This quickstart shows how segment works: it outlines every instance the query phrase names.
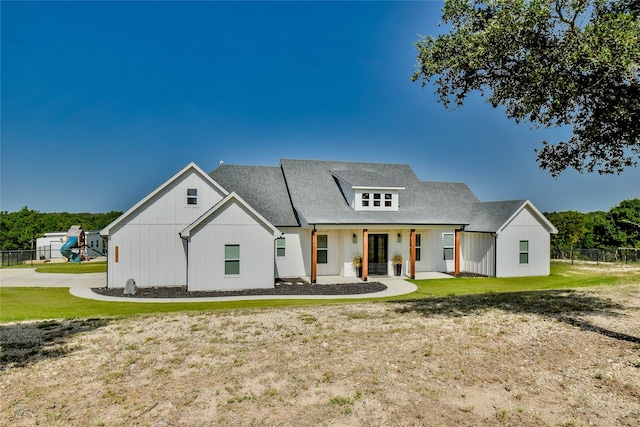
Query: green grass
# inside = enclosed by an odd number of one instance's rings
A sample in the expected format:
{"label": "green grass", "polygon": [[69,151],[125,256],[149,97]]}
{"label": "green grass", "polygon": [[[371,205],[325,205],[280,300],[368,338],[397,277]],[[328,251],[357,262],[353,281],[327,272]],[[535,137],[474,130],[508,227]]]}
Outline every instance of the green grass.
{"label": "green grass", "polygon": [[640,283],[640,270],[636,269],[628,271],[613,271],[605,266],[583,265],[572,265],[568,263],[551,262],[551,275],[538,277],[500,278],[468,278],[421,280],[410,280],[419,287],[409,298],[405,297],[399,299],[407,299],[440,296],[511,292],[574,288],[615,285]]}
{"label": "green grass", "polygon": [[198,312],[218,310],[306,305],[315,305],[342,302],[339,300],[264,300],[213,302],[155,303],[108,302],[85,299],[72,296],[67,288],[45,288],[41,287],[25,288],[0,288],[0,323],[30,320],[123,317],[141,314],[178,312]]}
{"label": "green grass", "polygon": [[35,268],[35,271],[41,273],[64,273],[71,274],[94,273],[102,273],[107,271],[107,265],[106,261],[94,261],[90,262],[82,262],[78,263],[68,262],[58,262],[42,264],[24,264],[8,267],[2,267],[5,268]]}
{"label": "green grass", "polygon": [[[27,320],[90,318],[130,316],[142,314],[192,311],[196,312],[231,309],[314,305],[376,301],[381,299],[341,300],[337,299],[317,300],[257,300],[222,302],[151,303],[107,302],[83,299],[72,296],[67,288],[0,288],[0,319],[2,323]],[[412,281],[418,286],[418,290],[412,294],[389,298],[385,301],[412,300],[420,300],[457,295],[487,294],[517,292],[528,292],[598,286],[607,286],[640,283],[640,271],[615,272],[607,270],[593,271],[567,264],[553,263],[551,276],[501,279],[497,278],[465,278]]]}

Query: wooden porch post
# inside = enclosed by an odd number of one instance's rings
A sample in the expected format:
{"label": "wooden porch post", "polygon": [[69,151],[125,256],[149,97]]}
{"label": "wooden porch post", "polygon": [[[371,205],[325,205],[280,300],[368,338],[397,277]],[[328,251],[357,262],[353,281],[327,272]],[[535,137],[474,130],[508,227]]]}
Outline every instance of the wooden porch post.
{"label": "wooden porch post", "polygon": [[368,275],[368,229],[363,229],[363,243],[362,266],[362,279],[363,281],[367,281]]}
{"label": "wooden porch post", "polygon": [[409,275],[411,279],[415,279],[415,273],[416,251],[416,236],[415,229],[411,229],[410,232],[410,270]]}
{"label": "wooden porch post", "polygon": [[457,277],[460,273],[460,230],[456,228],[455,232],[454,255],[454,276],[456,276]]}
{"label": "wooden porch post", "polygon": [[317,232],[315,228],[312,231],[312,246],[311,263],[312,261],[311,268],[311,283],[315,284],[317,280]]}

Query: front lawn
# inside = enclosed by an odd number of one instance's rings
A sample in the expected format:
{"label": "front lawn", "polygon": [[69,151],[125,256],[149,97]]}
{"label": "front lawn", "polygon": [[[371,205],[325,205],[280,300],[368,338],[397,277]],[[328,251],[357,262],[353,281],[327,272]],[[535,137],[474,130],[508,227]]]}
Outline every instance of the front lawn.
{"label": "front lawn", "polygon": [[81,263],[67,262],[35,263],[33,265],[28,263],[7,267],[3,267],[4,269],[25,268],[35,268],[35,271],[41,273],[63,273],[72,274],[95,273],[103,273],[107,271],[107,261],[86,261]]}
{"label": "front lawn", "polygon": [[612,264],[579,264],[573,265],[563,262],[551,262],[551,275],[538,277],[500,278],[467,278],[424,280],[410,280],[420,288],[410,296],[414,298],[455,295],[545,290],[629,284],[640,284],[640,266],[636,265]]}
{"label": "front lawn", "polygon": [[[146,303],[118,302],[107,302],[83,299],[70,295],[67,288],[0,288],[0,322],[47,319],[97,318],[120,316],[129,316],[141,314],[191,311],[207,311],[225,309],[256,308],[301,305],[317,305],[349,302],[413,300],[454,295],[499,293],[525,291],[535,291],[600,286],[608,286],[640,283],[640,267],[579,265],[573,266],[561,263],[552,263],[552,275],[545,277],[506,278],[464,278],[412,281],[418,286],[418,290],[412,294],[384,299],[346,300],[331,299],[323,300],[256,300],[225,302]],[[91,263],[81,264],[80,269],[91,267]],[[77,268],[73,265],[64,268]]]}

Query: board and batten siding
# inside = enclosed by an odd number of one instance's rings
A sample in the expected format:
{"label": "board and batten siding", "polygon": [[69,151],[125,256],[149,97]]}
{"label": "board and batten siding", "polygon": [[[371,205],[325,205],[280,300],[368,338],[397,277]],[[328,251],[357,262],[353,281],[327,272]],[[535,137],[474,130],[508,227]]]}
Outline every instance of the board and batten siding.
{"label": "board and batten siding", "polygon": [[[499,232],[497,239],[497,251],[496,277],[504,277],[537,276],[550,274],[550,234],[528,208],[525,208],[508,224]],[[519,262],[520,246],[520,241],[528,241],[529,251],[528,263],[524,264]]]}
{"label": "board and batten siding", "polygon": [[488,276],[495,276],[495,238],[493,234],[488,233],[461,232],[461,271]]}
{"label": "board and batten siding", "polygon": [[311,246],[311,230],[298,227],[278,227],[285,241],[285,255],[280,257],[276,255],[275,262],[275,277],[280,278],[290,278],[310,276],[311,264],[310,250]]}
{"label": "board and batten siding", "polygon": [[[236,202],[229,202],[216,211],[199,226],[192,231],[189,239],[188,291],[234,290],[267,288],[274,288],[274,232],[258,219],[247,209]],[[225,245],[239,245],[239,274],[225,274]]]}
{"label": "board and batten siding", "polygon": [[[128,279],[133,278],[138,286],[169,286],[186,284],[186,246],[178,233],[209,209],[213,205],[222,199],[224,195],[207,180],[194,170],[190,169],[166,185],[152,197],[132,212],[111,230],[109,234],[108,287],[124,287]],[[198,205],[187,205],[187,189],[198,189]]]}

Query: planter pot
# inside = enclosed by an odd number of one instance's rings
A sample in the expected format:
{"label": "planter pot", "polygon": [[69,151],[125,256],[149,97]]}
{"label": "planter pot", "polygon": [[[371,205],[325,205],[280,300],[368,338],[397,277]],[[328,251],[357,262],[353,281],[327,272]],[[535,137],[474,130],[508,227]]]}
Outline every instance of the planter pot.
{"label": "planter pot", "polygon": [[401,264],[397,264],[393,267],[395,267],[395,274],[396,276],[400,276],[402,271],[402,266]]}
{"label": "planter pot", "polygon": [[357,267],[356,269],[357,277],[362,277],[362,267]]}

